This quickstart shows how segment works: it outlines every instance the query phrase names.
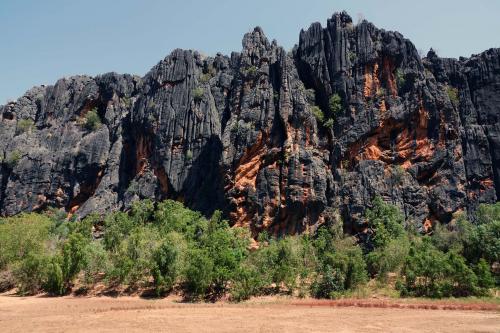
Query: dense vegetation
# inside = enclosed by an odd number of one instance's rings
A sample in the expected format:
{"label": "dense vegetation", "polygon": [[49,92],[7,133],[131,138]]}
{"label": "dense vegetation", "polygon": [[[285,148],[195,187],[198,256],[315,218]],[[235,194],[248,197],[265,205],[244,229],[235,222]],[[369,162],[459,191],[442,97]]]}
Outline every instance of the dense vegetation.
{"label": "dense vegetation", "polygon": [[0,289],[17,287],[20,294],[30,294],[44,291],[53,295],[62,295],[74,291],[83,292],[101,284],[112,290],[153,290],[159,297],[175,290],[191,300],[214,300],[227,294],[237,302],[255,295],[281,293],[322,298],[336,298],[350,293],[366,284],[371,279],[382,285],[395,285],[402,296],[423,296],[436,297],[486,295],[500,283],[492,268],[498,264],[500,251],[500,204],[480,206],[475,224],[467,221],[463,215],[458,216],[448,225],[436,225],[431,235],[422,235],[405,224],[405,219],[399,209],[375,197],[371,209],[366,212],[366,229],[357,237],[343,235],[341,218],[335,215],[313,235],[291,236],[276,240],[264,232],[258,236],[259,248],[251,251],[249,231],[239,228],[231,228],[218,211],[209,219],[170,200],[155,204],[148,200],[135,202],[129,212],[116,212],[103,217],[92,215],[80,221],[66,218],[65,213],[54,210],[42,214],[30,213],[0,220]]}

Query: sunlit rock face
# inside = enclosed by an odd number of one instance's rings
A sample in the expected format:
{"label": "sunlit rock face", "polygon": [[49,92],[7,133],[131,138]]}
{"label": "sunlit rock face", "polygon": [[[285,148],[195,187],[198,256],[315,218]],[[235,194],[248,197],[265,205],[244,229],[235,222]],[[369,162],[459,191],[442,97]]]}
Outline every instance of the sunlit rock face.
{"label": "sunlit rock face", "polygon": [[[325,28],[316,22],[300,33],[298,44],[288,53],[274,41],[270,42],[259,27],[244,36],[240,53],[205,57],[195,51],[175,50],[143,77],[111,73],[96,77],[78,76],[59,80],[55,85],[33,88],[16,101],[0,107],[0,214],[7,215],[56,207],[81,217],[93,212],[127,209],[133,201],[146,198],[157,200],[174,199],[208,215],[219,208],[234,225],[248,227],[254,235],[263,230],[278,236],[310,231],[341,214],[346,232],[358,232],[364,229],[363,213],[376,195],[400,207],[409,222],[425,229],[438,221],[448,223],[458,211],[473,212],[479,203],[495,202],[500,192],[500,49],[492,49],[466,59],[441,59],[432,51],[422,60],[413,44],[397,32],[384,31],[365,21],[355,26],[348,14],[340,13],[328,20]],[[101,124],[87,126],[91,112],[97,112]],[[338,111],[331,105],[332,95],[337,99]]]}

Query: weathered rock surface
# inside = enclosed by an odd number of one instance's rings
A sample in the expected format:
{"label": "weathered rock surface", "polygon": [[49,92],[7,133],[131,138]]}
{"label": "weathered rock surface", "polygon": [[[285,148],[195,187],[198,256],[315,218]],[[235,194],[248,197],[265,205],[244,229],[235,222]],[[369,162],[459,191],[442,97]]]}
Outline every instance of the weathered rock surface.
{"label": "weathered rock surface", "polygon": [[[434,221],[450,222],[453,213],[462,210],[473,211],[481,202],[495,202],[500,195],[500,49],[493,49],[467,59],[441,59],[432,51],[422,60],[411,42],[398,33],[381,30],[365,21],[355,26],[347,13],[333,15],[324,28],[318,22],[300,33],[298,46],[288,53],[274,41],[270,42],[259,27],[244,36],[242,52],[205,58],[196,51],[175,50],[142,78],[112,73],[96,77],[81,76],[62,79],[54,85],[33,88],[16,101],[0,107],[0,214],[6,215],[58,207],[78,216],[126,208],[135,200],[144,198],[181,200],[191,208],[210,214],[216,209],[222,209],[234,224],[250,228],[254,234],[264,229],[276,235],[302,232],[315,228],[334,216],[337,209],[344,218],[346,231],[363,230],[362,214],[376,194],[401,207],[409,221],[427,229]],[[83,126],[87,112],[96,109],[103,125],[90,131]],[[335,94],[341,96],[343,111],[333,115],[329,108],[329,99]],[[315,104],[324,112],[325,122],[318,121],[312,113]]]}

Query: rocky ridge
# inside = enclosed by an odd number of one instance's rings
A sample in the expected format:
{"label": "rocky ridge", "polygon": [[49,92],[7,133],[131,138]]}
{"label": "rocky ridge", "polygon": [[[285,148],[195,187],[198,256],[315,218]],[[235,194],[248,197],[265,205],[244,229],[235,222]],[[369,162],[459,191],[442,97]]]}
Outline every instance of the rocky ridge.
{"label": "rocky ridge", "polygon": [[[93,212],[127,209],[133,201],[143,198],[180,200],[191,208],[210,215],[216,208],[222,210],[233,224],[250,228],[255,235],[264,229],[275,235],[302,233],[342,215],[346,231],[356,232],[364,229],[362,214],[376,194],[400,207],[409,221],[426,230],[437,221],[449,223],[457,211],[473,212],[480,203],[495,202],[500,194],[500,49],[492,49],[470,58],[442,59],[432,50],[422,60],[413,44],[397,32],[383,31],[365,20],[356,26],[345,12],[332,15],[325,28],[316,22],[300,33],[299,43],[288,53],[274,41],[270,42],[259,27],[244,36],[242,52],[206,58],[196,51],[176,49],[143,77],[110,73],[95,77],[79,76],[61,79],[55,85],[35,87],[16,101],[0,107],[0,213],[5,216],[57,207],[81,217]],[[91,130],[84,126],[86,115],[96,109],[103,125]],[[331,96],[340,96],[341,110],[335,113],[330,106]],[[325,119],[317,117],[318,106]]]}

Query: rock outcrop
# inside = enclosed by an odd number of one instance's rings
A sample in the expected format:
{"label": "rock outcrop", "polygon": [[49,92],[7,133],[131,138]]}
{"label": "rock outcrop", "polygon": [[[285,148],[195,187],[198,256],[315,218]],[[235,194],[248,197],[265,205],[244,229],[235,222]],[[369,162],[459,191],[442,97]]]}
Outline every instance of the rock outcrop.
{"label": "rock outcrop", "polygon": [[[449,222],[456,211],[473,212],[479,203],[495,202],[500,195],[500,49],[493,49],[467,59],[441,59],[432,51],[422,60],[414,45],[397,32],[384,31],[365,21],[355,26],[348,14],[340,13],[328,20],[326,28],[316,22],[300,34],[299,43],[288,53],[274,41],[270,42],[259,27],[244,36],[242,52],[206,58],[196,51],[175,50],[142,78],[112,73],[94,77],[80,76],[62,79],[54,85],[33,88],[16,101],[0,107],[0,154],[2,158],[0,173],[0,214],[7,215],[56,207],[81,217],[93,212],[126,209],[135,200],[145,198],[178,200],[207,215],[220,208],[235,225],[249,227],[254,235],[263,230],[279,236],[313,230],[339,213],[343,216],[346,231],[355,232],[364,229],[363,212],[376,194],[401,207],[408,221],[426,229],[437,221]],[[102,126],[85,126],[87,114],[97,111]],[[331,96],[338,96],[339,110],[332,110]]]}

